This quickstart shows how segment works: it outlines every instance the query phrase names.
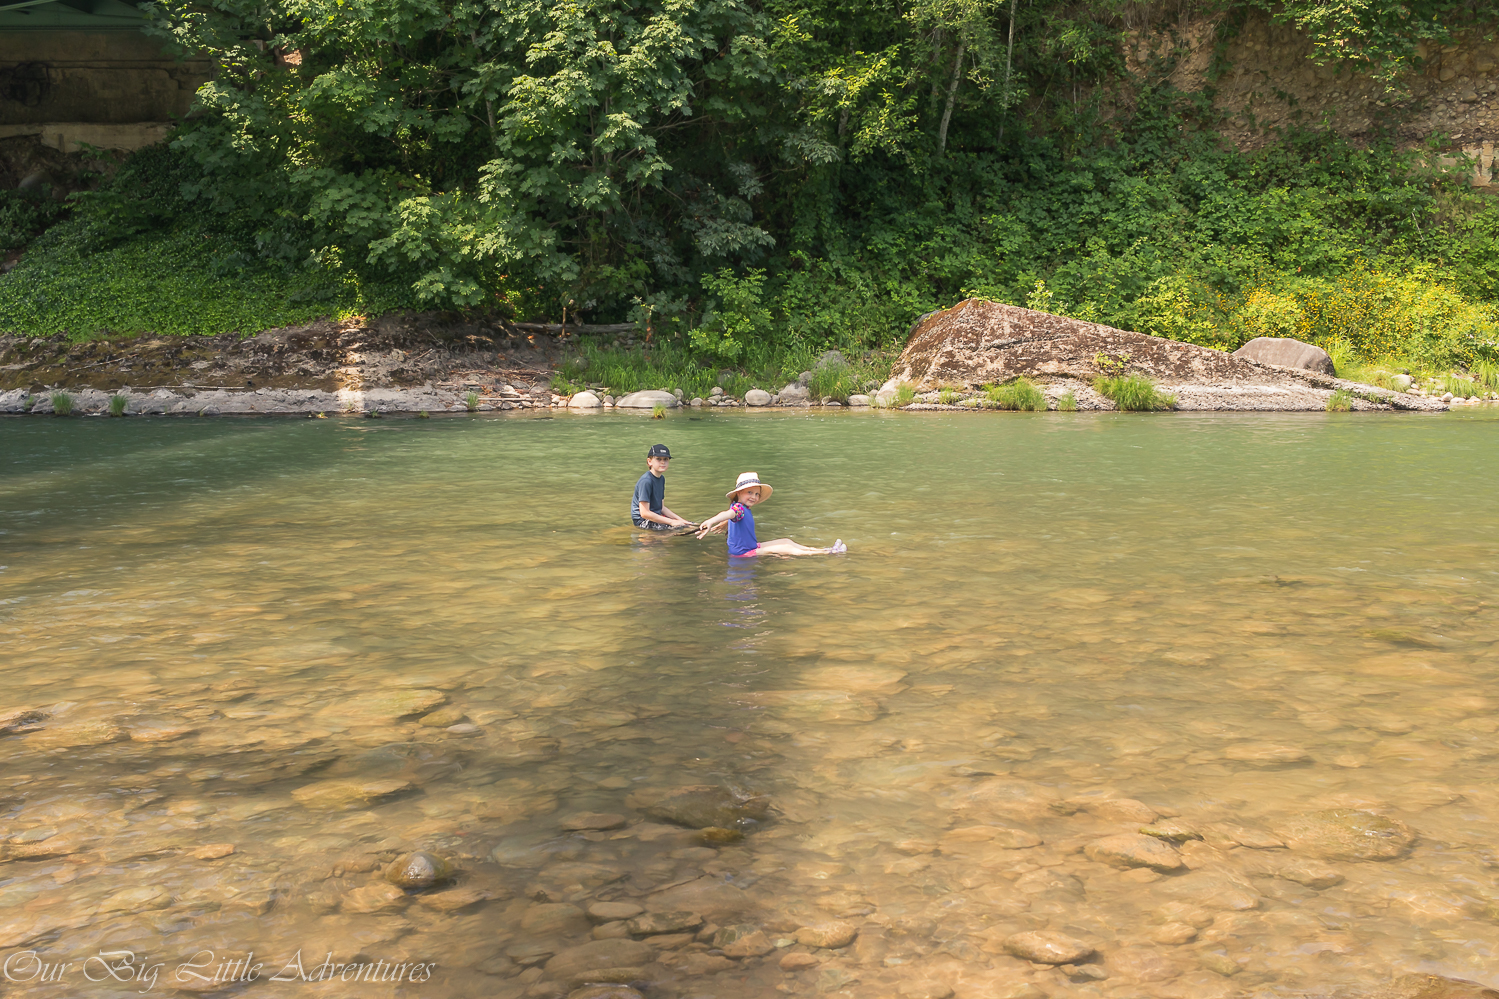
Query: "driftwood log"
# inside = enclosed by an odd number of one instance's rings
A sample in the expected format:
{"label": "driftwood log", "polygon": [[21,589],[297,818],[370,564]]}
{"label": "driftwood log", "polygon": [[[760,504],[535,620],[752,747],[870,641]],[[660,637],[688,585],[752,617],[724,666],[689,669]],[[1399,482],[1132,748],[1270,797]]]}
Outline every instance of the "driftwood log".
{"label": "driftwood log", "polygon": [[520,322],[511,322],[504,324],[507,328],[530,333],[538,332],[555,335],[578,333],[617,334],[633,332],[639,328],[637,323],[599,324],[559,324]]}

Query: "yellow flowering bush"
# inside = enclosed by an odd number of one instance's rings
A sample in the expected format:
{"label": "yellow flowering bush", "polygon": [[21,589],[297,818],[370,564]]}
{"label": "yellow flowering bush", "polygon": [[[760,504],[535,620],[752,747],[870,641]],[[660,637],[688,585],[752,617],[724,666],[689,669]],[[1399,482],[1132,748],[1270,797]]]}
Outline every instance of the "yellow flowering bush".
{"label": "yellow flowering bush", "polygon": [[1135,304],[1136,329],[1144,333],[1229,351],[1256,337],[1286,337],[1314,343],[1352,362],[1394,358],[1412,366],[1467,368],[1485,359],[1499,360],[1499,311],[1493,303],[1471,301],[1447,284],[1420,274],[1396,274],[1360,267],[1335,278],[1270,277],[1235,301],[1216,295],[1206,283],[1180,273],[1155,280]]}
{"label": "yellow flowering bush", "polygon": [[1415,275],[1400,275],[1358,268],[1334,279],[1292,279],[1252,290],[1229,320],[1243,341],[1256,336],[1286,336],[1321,345],[1334,342],[1346,345],[1356,356],[1366,359],[1385,357],[1404,358],[1421,365],[1467,367],[1480,358],[1490,356],[1499,344],[1499,318],[1492,304],[1471,302],[1447,285]]}

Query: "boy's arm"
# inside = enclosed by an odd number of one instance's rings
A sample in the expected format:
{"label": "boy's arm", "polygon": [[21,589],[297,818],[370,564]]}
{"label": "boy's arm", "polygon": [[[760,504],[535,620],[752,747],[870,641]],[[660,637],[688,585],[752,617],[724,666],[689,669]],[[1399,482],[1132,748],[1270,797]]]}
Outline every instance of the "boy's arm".
{"label": "boy's arm", "polygon": [[692,522],[684,518],[677,515],[663,504],[662,512],[666,517],[671,518],[675,526],[693,526]]}
{"label": "boy's arm", "polygon": [[640,501],[637,505],[640,518],[645,521],[663,524],[669,526],[681,526],[682,522],[663,505],[663,511],[661,515],[652,511],[648,501]]}

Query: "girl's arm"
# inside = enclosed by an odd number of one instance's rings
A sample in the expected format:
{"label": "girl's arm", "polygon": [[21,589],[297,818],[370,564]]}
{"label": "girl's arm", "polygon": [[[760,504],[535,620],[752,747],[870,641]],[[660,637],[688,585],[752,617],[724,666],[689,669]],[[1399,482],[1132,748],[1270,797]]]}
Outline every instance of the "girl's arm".
{"label": "girl's arm", "polygon": [[700,525],[696,536],[701,539],[721,525],[725,524],[731,519],[732,513],[732,509],[721,511],[717,514],[705,521]]}

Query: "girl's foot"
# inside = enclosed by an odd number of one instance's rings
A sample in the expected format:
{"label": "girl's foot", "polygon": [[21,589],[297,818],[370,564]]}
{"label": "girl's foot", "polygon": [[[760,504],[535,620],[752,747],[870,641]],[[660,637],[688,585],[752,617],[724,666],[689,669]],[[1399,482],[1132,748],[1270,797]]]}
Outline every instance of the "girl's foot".
{"label": "girl's foot", "polygon": [[841,539],[838,539],[830,549],[830,553],[847,553],[847,547]]}

